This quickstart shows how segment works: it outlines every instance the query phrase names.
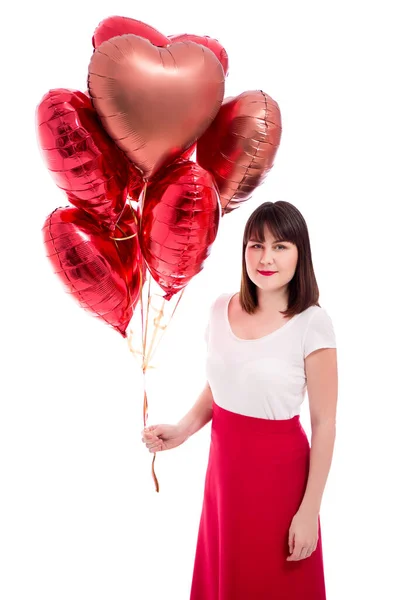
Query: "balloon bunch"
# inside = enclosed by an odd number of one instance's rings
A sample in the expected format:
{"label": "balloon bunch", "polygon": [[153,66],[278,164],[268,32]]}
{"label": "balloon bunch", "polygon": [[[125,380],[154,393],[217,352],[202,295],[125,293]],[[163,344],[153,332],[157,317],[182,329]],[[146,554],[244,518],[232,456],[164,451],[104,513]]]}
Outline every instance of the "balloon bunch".
{"label": "balloon bunch", "polygon": [[[42,231],[47,256],[66,290],[83,308],[115,329],[126,339],[127,329],[139,300],[142,314],[142,368],[144,374],[155,351],[154,343],[157,332],[167,327],[161,324],[166,302],[181,292],[173,313],[188,283],[202,268],[216,238],[221,217],[237,208],[265,178],[273,163],[281,138],[281,120],[278,104],[262,90],[244,92],[237,97],[224,99],[225,79],[228,72],[228,55],[219,42],[209,37],[185,34],[167,37],[140,21],[123,17],[109,17],[99,24],[92,37],[93,51],[88,68],[87,91],[52,89],[43,97],[36,110],[38,140],[44,160],[57,186],[64,191],[71,206],[57,208],[46,218]],[[151,277],[163,291],[163,301],[154,320],[155,329],[149,348],[147,344],[148,316],[153,297],[150,293]],[[148,280],[146,324],[143,315],[143,287]],[[148,403],[145,391],[143,414],[146,425]],[[153,469],[157,492],[159,486]],[[196,149],[196,160],[190,159]]]}

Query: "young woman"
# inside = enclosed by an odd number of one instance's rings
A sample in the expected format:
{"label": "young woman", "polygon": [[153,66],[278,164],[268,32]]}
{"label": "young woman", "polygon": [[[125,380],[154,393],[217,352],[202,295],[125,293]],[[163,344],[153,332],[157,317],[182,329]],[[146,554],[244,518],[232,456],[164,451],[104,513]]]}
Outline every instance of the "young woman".
{"label": "young woman", "polygon": [[[291,203],[280,201],[261,204],[249,218],[244,231],[240,292],[220,294],[212,304],[206,334],[208,346],[206,386],[194,406],[177,425],[155,425],[143,431],[143,441],[151,453],[176,447],[211,420],[211,441],[193,575],[190,600],[326,600],[319,511],[334,449],[338,382],[335,332],[329,314],[318,304],[319,292],[313,268],[307,224],[301,214]],[[299,414],[307,387],[312,429],[311,446],[301,425]]]}

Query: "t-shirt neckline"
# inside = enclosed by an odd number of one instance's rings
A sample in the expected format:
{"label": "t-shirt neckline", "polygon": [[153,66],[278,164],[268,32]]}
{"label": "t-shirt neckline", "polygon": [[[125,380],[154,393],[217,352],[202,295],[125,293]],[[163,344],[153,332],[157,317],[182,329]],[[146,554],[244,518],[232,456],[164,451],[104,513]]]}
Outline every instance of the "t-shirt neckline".
{"label": "t-shirt neckline", "polygon": [[228,310],[230,301],[237,292],[228,295],[224,310],[225,323],[226,323],[228,331],[232,337],[236,340],[240,342],[257,342],[268,339],[276,335],[287,328],[291,324],[299,317],[301,313],[295,315],[280,327],[266,335],[258,338],[248,339],[240,338],[234,333],[232,329],[229,321]]}

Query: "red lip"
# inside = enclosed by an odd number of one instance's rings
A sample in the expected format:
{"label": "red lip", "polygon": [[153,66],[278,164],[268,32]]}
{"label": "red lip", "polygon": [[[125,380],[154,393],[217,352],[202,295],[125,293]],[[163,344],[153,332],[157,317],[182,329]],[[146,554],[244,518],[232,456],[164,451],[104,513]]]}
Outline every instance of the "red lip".
{"label": "red lip", "polygon": [[267,275],[265,276],[271,275],[277,272],[271,271],[262,271],[258,270],[259,273],[263,275]]}

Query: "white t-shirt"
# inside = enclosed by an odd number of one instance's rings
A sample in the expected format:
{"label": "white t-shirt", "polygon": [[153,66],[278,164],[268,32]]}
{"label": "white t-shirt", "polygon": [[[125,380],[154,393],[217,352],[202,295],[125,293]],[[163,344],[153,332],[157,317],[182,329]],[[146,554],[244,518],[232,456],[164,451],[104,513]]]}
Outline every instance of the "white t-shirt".
{"label": "white t-shirt", "polygon": [[258,339],[246,340],[237,337],[232,331],[228,318],[228,303],[235,293],[223,293],[212,303],[205,334],[207,344],[206,375],[216,404],[227,410],[244,415],[270,419],[288,419],[300,413],[300,408],[305,396],[306,386],[306,378],[304,360],[307,355],[319,348],[336,348],[336,339],[331,319],[324,308],[317,306],[312,306],[287,321],[278,329]]}

